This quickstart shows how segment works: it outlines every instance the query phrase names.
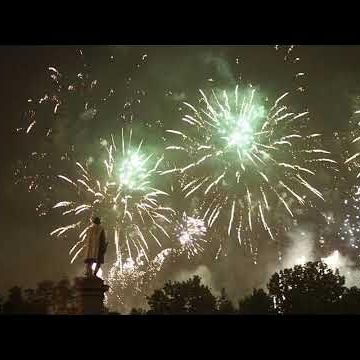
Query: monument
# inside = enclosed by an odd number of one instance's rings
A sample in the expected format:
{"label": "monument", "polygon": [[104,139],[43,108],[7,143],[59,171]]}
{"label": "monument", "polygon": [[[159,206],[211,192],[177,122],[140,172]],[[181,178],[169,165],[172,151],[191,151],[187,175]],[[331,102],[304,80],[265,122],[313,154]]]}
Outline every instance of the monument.
{"label": "monument", "polygon": [[[110,288],[97,275],[101,265],[104,263],[104,258],[108,243],[106,242],[105,231],[101,224],[100,217],[93,217],[91,220],[92,223],[89,227],[85,239],[85,257],[84,262],[86,267],[84,276],[75,278],[75,283],[77,310],[77,314],[87,315],[94,314],[103,314],[107,311],[104,306],[104,294]],[[93,271],[93,264],[97,264],[96,265]]]}
{"label": "monument", "polygon": [[107,311],[104,306],[104,293],[109,290],[109,286],[105,285],[102,279],[95,277],[79,277],[75,279],[75,288],[76,292],[77,314],[82,315],[98,315],[103,314]]}

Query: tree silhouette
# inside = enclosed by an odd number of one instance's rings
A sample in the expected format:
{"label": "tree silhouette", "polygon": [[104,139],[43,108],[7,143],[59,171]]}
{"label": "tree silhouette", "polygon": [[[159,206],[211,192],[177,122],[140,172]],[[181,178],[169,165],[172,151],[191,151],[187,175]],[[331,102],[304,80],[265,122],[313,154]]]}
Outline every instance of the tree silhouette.
{"label": "tree silhouette", "polygon": [[136,309],[138,308],[133,308],[130,313],[130,315],[146,315],[146,310],[140,308]]}
{"label": "tree silhouette", "polygon": [[270,296],[274,299],[276,310],[280,313],[289,314],[314,313],[318,314],[325,313],[333,313],[338,311],[338,306],[345,289],[344,285],[345,281],[344,277],[339,275],[339,271],[334,272],[328,268],[326,264],[321,262],[310,262],[303,266],[298,265],[291,269],[286,269],[274,274],[269,281],[268,287]]}
{"label": "tree silhouette", "polygon": [[339,304],[339,313],[346,314],[360,314],[360,289],[356,287],[351,287],[353,288],[346,288]]}
{"label": "tree silhouette", "polygon": [[[3,313],[20,314],[72,314],[76,313],[76,305],[75,290],[68,279],[63,279],[56,284],[51,281],[43,281],[37,284],[37,288],[35,289],[27,288],[23,292],[21,288],[15,286],[10,289],[7,300],[3,305]],[[1,303],[0,305],[0,313],[1,311]]]}
{"label": "tree silhouette", "polygon": [[254,289],[252,294],[239,301],[239,314],[274,314],[275,312],[272,299],[263,289]]}
{"label": "tree silhouette", "polygon": [[74,289],[71,285],[69,279],[64,279],[59,281],[53,289],[53,294],[52,298],[53,304],[53,312],[56,314],[67,314],[72,312],[75,305],[75,298]]}
{"label": "tree silhouette", "polygon": [[35,295],[35,290],[30,288],[24,290],[25,300],[26,302],[32,304],[30,303],[34,303],[36,298]]}
{"label": "tree silhouette", "polygon": [[235,311],[235,309],[231,301],[229,300],[224,288],[222,288],[220,297],[217,300],[217,308],[219,313],[224,314],[233,314]]}
{"label": "tree silhouette", "polygon": [[201,284],[201,280],[199,276],[194,276],[194,277],[184,282],[167,282],[162,289],[154,291],[153,295],[147,298],[148,304],[150,308],[148,314],[208,314],[216,312],[216,299],[213,295],[208,287]]}
{"label": "tree silhouette", "polygon": [[9,289],[9,293],[7,301],[4,303],[3,310],[5,314],[22,314],[27,313],[26,305],[23,298],[22,294],[22,290],[19,286],[15,286]]}
{"label": "tree silhouette", "polygon": [[51,312],[52,308],[54,304],[54,282],[52,281],[46,280],[37,284],[37,287],[35,293],[35,301],[37,305],[38,306],[36,306],[39,312],[45,314]]}
{"label": "tree silhouette", "polygon": [[36,293],[34,289],[29,288],[24,290],[25,300],[26,313],[33,314],[43,314],[45,313],[42,306],[38,302],[36,297]]}

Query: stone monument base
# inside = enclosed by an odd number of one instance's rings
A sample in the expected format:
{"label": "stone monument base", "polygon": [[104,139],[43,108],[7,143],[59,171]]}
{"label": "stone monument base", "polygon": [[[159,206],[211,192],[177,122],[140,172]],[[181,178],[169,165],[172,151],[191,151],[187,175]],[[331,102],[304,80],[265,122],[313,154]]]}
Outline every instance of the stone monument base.
{"label": "stone monument base", "polygon": [[97,277],[91,276],[93,277],[79,277],[75,278],[75,282],[77,310],[76,313],[79,315],[102,314],[106,312],[104,305],[104,293],[109,290],[109,286],[104,284],[103,280]]}

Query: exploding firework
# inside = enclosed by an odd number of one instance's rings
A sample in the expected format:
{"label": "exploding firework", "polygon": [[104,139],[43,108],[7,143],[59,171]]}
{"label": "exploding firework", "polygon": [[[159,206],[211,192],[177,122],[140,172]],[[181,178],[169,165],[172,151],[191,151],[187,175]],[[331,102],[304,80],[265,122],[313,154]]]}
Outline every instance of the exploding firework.
{"label": "exploding firework", "polygon": [[355,186],[352,190],[350,198],[344,199],[344,206],[346,210],[345,217],[343,223],[340,227],[339,233],[340,239],[346,241],[352,248],[359,249],[360,227],[360,217],[359,213],[360,207],[360,186]]}
{"label": "exploding firework", "polygon": [[[134,115],[148,92],[132,83],[133,78],[146,62],[147,55],[137,53],[138,62],[133,70],[124,72],[117,65],[120,58],[112,55],[107,58],[103,58],[104,50],[100,50],[102,54],[101,66],[98,57],[100,53],[96,51],[97,55],[93,58],[91,49],[84,52],[80,49],[76,51],[70,48],[65,51],[67,59],[66,63],[55,64],[45,69],[46,81],[45,89],[27,100],[21,122],[16,129],[24,154],[19,161],[15,173],[16,183],[23,183],[31,193],[36,191],[41,202],[36,206],[39,215],[45,215],[49,208],[46,199],[54,197],[51,190],[54,173],[58,173],[65,161],[72,161],[92,152],[92,146],[104,132],[104,125],[109,133],[118,131],[119,127],[132,126]],[[90,66],[90,57],[94,60]],[[111,49],[105,49],[106,54]],[[103,59],[107,63],[104,67]],[[97,70],[100,64],[101,71]]]}
{"label": "exploding firework", "polygon": [[[87,52],[92,52],[79,49],[75,53],[72,49],[66,56],[72,59],[71,69],[64,64],[50,66],[45,70],[48,79],[46,90],[37,97],[32,97],[27,100],[27,107],[23,117],[23,122],[17,131],[30,135],[34,133],[42,134],[52,140],[58,131],[62,131],[64,126],[68,128],[73,126],[82,128],[92,120],[109,115],[110,104],[116,103],[117,116],[111,116],[117,120],[133,121],[133,108],[140,104],[146,93],[145,89],[131,88],[132,78],[136,73],[147,61],[147,54],[137,54],[137,63],[134,71],[130,73],[118,72],[117,59],[112,55],[108,57],[105,67],[108,71],[103,71],[104,64],[101,64],[102,72],[97,71],[97,62],[89,66]],[[68,135],[74,141],[70,131]],[[97,126],[93,121],[92,126]],[[77,145],[75,140],[72,145]]]}
{"label": "exploding firework", "polygon": [[251,87],[240,90],[238,85],[230,94],[226,91],[217,94],[214,90],[211,97],[206,95],[204,91],[200,90],[202,107],[198,108],[188,103],[184,103],[189,111],[182,119],[183,130],[167,130],[180,140],[174,145],[168,146],[167,150],[181,152],[188,161],[165,173],[178,173],[186,179],[183,188],[185,198],[196,195],[203,200],[200,205],[207,227],[211,228],[215,224],[226,224],[227,236],[237,235],[238,241],[242,244],[242,232],[252,232],[256,222],[260,222],[272,240],[276,237],[271,224],[279,204],[293,219],[295,203],[303,207],[309,193],[323,200],[322,194],[310,182],[309,177],[316,175],[315,164],[336,162],[328,157],[329,152],[314,146],[321,134],[306,134],[306,121],[309,115],[307,111],[299,113],[291,110],[284,102],[289,93],[284,93],[270,106],[261,101],[260,95]]}
{"label": "exploding firework", "polygon": [[83,249],[88,223],[89,216],[94,213],[99,214],[108,228],[112,229],[116,251],[116,261],[114,266],[122,272],[133,268],[136,260],[139,265],[144,259],[149,261],[148,255],[152,250],[148,240],[153,240],[156,246],[162,248],[160,237],[170,237],[163,226],[172,222],[169,218],[174,211],[169,207],[161,206],[159,202],[168,194],[153,187],[153,181],[159,173],[158,169],[163,158],[155,159],[153,154],[146,155],[142,149],[142,141],[136,146],[132,145],[131,139],[132,131],[130,130],[129,140],[125,142],[123,130],[122,135],[121,147],[117,146],[112,135],[110,145],[105,141],[103,141],[107,154],[104,164],[99,176],[78,162],[76,164],[80,175],[74,180],[63,175],[58,175],[59,180],[67,185],[72,192],[71,199],[61,201],[54,205],[54,209],[62,209],[62,215],[72,218],[72,223],[58,228],[51,232],[51,235],[60,236],[66,234],[71,230],[79,230],[79,239],[70,251],[73,262]]}
{"label": "exploding firework", "polygon": [[[344,199],[344,206],[345,214],[343,223],[340,227],[339,234],[341,240],[345,240],[351,247],[357,249],[359,248],[360,226],[359,206],[360,198],[360,187],[356,185],[351,188],[350,196]],[[353,171],[357,174],[356,179],[360,178],[359,166],[360,167],[359,159],[360,154],[359,150],[360,138],[359,134],[360,114],[360,97],[355,97],[353,103],[353,113],[349,121],[350,127],[349,132],[352,139],[350,146],[346,148],[346,155],[348,155],[344,163],[348,168],[348,170]]]}
{"label": "exploding firework", "polygon": [[107,299],[107,306],[116,309],[121,312],[128,312],[133,308],[139,307],[143,308],[146,307],[146,295],[150,295],[157,285],[155,281],[158,273],[162,268],[165,261],[169,261],[172,256],[176,257],[177,253],[175,249],[168,248],[159,252],[149,263],[145,262],[143,254],[140,254],[135,260],[128,258],[125,263],[122,269],[116,267],[112,267],[108,279],[110,287]]}
{"label": "exploding firework", "polygon": [[357,172],[357,178],[360,178],[360,173],[358,170],[360,166],[359,159],[360,153],[359,149],[360,139],[359,129],[360,119],[360,98],[356,97],[353,102],[354,102],[353,107],[353,112],[352,116],[349,121],[350,125],[350,135],[352,139],[351,144],[352,150],[352,154],[345,160],[345,164],[352,170],[355,169]]}
{"label": "exploding firework", "polygon": [[176,225],[175,228],[176,237],[181,247],[180,250],[186,251],[189,258],[198,254],[203,251],[202,243],[207,243],[205,238],[207,230],[204,220],[197,218],[188,216],[184,212],[182,218]]}

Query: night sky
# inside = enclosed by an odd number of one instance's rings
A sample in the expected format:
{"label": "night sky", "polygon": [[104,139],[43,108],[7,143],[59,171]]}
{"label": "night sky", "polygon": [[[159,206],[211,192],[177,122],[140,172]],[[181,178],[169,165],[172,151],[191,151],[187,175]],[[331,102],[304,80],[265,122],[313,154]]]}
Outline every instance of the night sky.
{"label": "night sky", "polygon": [[[145,137],[151,142],[157,137],[156,127],[160,133],[163,121],[176,122],[177,99],[186,98],[193,99],[198,89],[206,86],[210,77],[220,86],[232,87],[236,82],[240,72],[243,79],[263,85],[264,91],[272,92],[290,85],[297,69],[306,73],[306,90],[305,101],[311,113],[313,129],[330,136],[337,130],[346,131],[351,113],[351,102],[354,96],[360,95],[360,46],[317,46],[297,46],[294,51],[302,59],[295,69],[285,66],[280,55],[274,56],[275,51],[271,47],[259,46],[254,47],[248,46],[187,46],[129,47],[116,46],[78,47],[56,46],[2,46],[0,61],[1,136],[0,211],[1,218],[0,251],[0,293],[4,292],[11,285],[32,286],[39,280],[60,278],[65,275],[73,276],[78,270],[80,265],[70,267],[68,253],[69,243],[59,238],[50,238],[49,233],[52,229],[54,219],[46,216],[40,217],[35,213],[36,194],[30,194],[24,185],[15,185],[14,171],[18,160],[23,160],[26,153],[31,147],[31,142],[36,146],[41,137],[34,136],[27,142],[16,132],[16,128],[24,125],[24,112],[28,107],[27,99],[36,98],[45,92],[49,83],[47,71],[48,66],[54,66],[64,73],[76,72],[81,65],[75,50],[82,48],[95,78],[116,90],[120,104],[112,103],[102,111],[110,119],[134,92],[133,89],[146,89],[144,100],[134,111],[138,118],[146,118],[151,127],[152,134]],[[73,134],[73,140],[91,149],[92,143],[86,143],[90,137],[116,128],[115,121],[91,123],[73,121],[65,130]],[[131,82],[127,91],[125,83],[130,76]],[[146,62],[141,61],[143,54],[147,54]],[[115,60],[109,62],[111,55]]]}

